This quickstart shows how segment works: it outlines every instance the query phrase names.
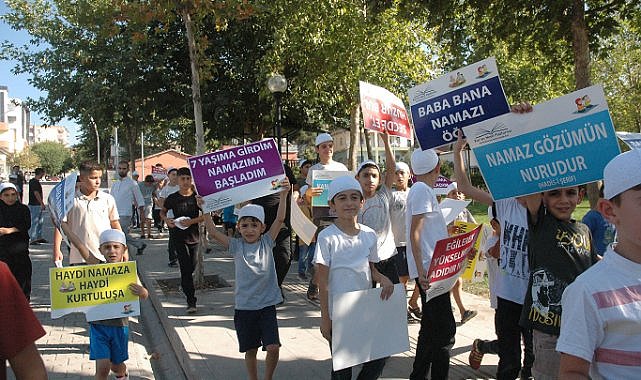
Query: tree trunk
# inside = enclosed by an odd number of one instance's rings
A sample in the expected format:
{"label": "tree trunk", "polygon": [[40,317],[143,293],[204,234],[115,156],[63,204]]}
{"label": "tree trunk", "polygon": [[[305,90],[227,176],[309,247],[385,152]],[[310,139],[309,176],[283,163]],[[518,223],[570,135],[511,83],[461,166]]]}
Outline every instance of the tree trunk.
{"label": "tree trunk", "polygon": [[348,159],[348,166],[347,164],[349,170],[355,170],[357,166],[357,148],[360,144],[359,137],[360,117],[359,108],[359,104],[357,103],[351,108],[350,115],[350,132],[349,139],[350,143]]}
{"label": "tree trunk", "polygon": [[[189,52],[192,78],[192,96],[194,108],[194,118],[196,134],[196,154],[200,155],[204,153],[204,133],[202,115],[202,104],[200,88],[199,69],[198,57],[196,51],[195,38],[193,28],[193,23],[188,9],[184,9],[182,13],[185,25]],[[200,243],[197,250],[197,262],[194,280],[196,287],[201,286],[204,282],[203,253],[206,243],[206,233],[203,225],[199,225],[200,233]]]}
{"label": "tree trunk", "polygon": [[[590,57],[588,35],[588,31],[585,16],[584,0],[573,0],[572,18],[571,22],[572,40],[574,59],[575,89],[578,90],[590,86]],[[598,184],[594,182],[586,185],[588,199],[591,206],[597,203],[599,196]]]}
{"label": "tree trunk", "polygon": [[[372,160],[374,160],[374,154],[372,150],[372,146],[370,136],[370,134],[372,134],[369,130],[363,129],[363,134],[365,141],[366,148],[367,154],[367,159]],[[375,139],[378,136],[374,136]]]}

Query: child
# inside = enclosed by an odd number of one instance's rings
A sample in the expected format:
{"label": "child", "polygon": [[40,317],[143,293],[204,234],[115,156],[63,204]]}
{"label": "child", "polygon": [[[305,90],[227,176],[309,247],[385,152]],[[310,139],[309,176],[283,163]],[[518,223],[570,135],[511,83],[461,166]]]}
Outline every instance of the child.
{"label": "child", "polygon": [[[490,304],[491,308],[496,310],[497,306],[496,283],[499,269],[498,262],[500,254],[500,225],[497,218],[495,204],[488,208],[488,216],[492,230],[492,234],[488,236],[483,244],[480,248],[481,254],[485,257],[487,265],[489,289],[490,293]],[[473,369],[479,369],[483,358],[484,354],[498,354],[498,340],[490,340],[474,339],[472,349],[468,357],[468,362]]]}
{"label": "child", "polygon": [[[606,251],[609,245],[615,241],[616,230],[612,224],[605,219],[598,209],[598,199],[590,200],[590,210],[586,213],[582,219],[582,223],[588,226],[590,230],[597,254],[602,256]],[[604,198],[603,189],[603,185],[599,183],[599,199]]]}
{"label": "child", "polygon": [[390,146],[388,133],[382,135],[386,156],[386,168],[384,181],[381,186],[381,169],[374,161],[368,160],[360,164],[357,170],[356,178],[360,185],[364,201],[363,207],[359,210],[357,221],[373,229],[378,236],[377,249],[377,255],[379,260],[375,265],[377,270],[395,284],[400,282],[394,256],[397,255],[390,215],[391,190],[395,180],[395,159]]}
{"label": "child", "polygon": [[432,379],[444,379],[448,378],[450,351],[455,341],[456,325],[452,311],[449,291],[426,302],[426,291],[429,287],[429,280],[427,276],[437,241],[448,237],[447,227],[433,189],[440,172],[439,156],[431,149],[423,151],[419,149],[413,152],[411,158],[412,170],[416,176],[417,181],[411,188],[408,195],[406,220],[409,275],[416,279],[422,300],[422,316],[413,368],[410,380],[424,380],[430,371]]}
{"label": "child", "polygon": [[[128,358],[128,341],[129,337],[128,318],[116,318],[112,319],[94,321],[90,322],[90,360],[96,360],[96,379],[104,380],[108,378],[110,371],[114,372],[116,379],[128,380],[127,368],[125,362]],[[124,255],[127,248],[125,235],[122,231],[115,229],[109,229],[102,232],[99,239],[100,245],[100,252],[106,259],[108,263],[124,262]],[[132,283],[128,286],[132,293],[143,299],[148,298],[148,291],[138,283]]]}
{"label": "child", "polygon": [[[406,241],[406,230],[405,221],[407,209],[406,206],[409,189],[408,184],[410,176],[410,170],[408,165],[403,162],[397,162],[395,166],[395,179],[396,189],[391,193],[390,208],[390,216],[397,253],[395,256],[397,269],[400,281],[406,290],[409,277],[407,260]],[[415,322],[423,317],[418,302],[420,294],[417,286],[415,285],[411,296],[408,302],[408,307],[407,316],[408,322]]]}
{"label": "child", "polygon": [[[384,300],[388,299],[393,291],[393,283],[377,270],[374,263],[378,261],[377,250],[377,235],[372,229],[356,222],[358,214],[364,203],[360,184],[351,176],[338,177],[330,183],[328,191],[328,204],[337,216],[333,224],[329,226],[318,234],[314,262],[316,266],[321,312],[321,335],[331,343],[332,335],[332,297],[337,294],[371,288],[372,281],[380,283],[383,289],[380,297]],[[384,367],[386,358],[383,358],[364,363],[358,379],[375,379],[379,377]],[[332,372],[332,379],[351,379],[352,367]]]}
{"label": "child", "polygon": [[279,183],[282,189],[276,217],[267,234],[263,234],[265,230],[265,211],[261,205],[249,204],[239,210],[237,230],[242,237],[238,238],[230,237],[216,229],[210,214],[205,215],[205,224],[210,235],[224,246],[234,256],[235,266],[235,307],[234,322],[239,343],[239,351],[245,353],[245,362],[250,380],[257,380],[257,349],[262,345],[264,351],[267,351],[266,359],[265,380],[271,380],[278,362],[280,344],[275,306],[283,301],[276,274],[275,264],[272,252],[275,242],[286,216],[286,200],[290,190],[290,181],[286,178]]}
{"label": "child", "polygon": [[562,319],[561,296],[566,287],[598,260],[596,252],[591,242],[591,235],[587,226],[571,219],[572,213],[582,198],[582,192],[578,186],[574,186],[546,191],[525,197],[529,215],[529,238],[528,242],[530,275],[529,284],[521,317],[521,326],[532,328],[533,332],[534,361],[531,374],[537,379],[554,379],[558,377],[560,356],[555,349]]}
{"label": "child", "polygon": [[[187,313],[192,314],[197,312],[193,274],[196,264],[196,253],[199,240],[199,230],[198,225],[203,219],[196,199],[196,195],[192,185],[191,173],[188,167],[181,167],[177,172],[179,190],[171,194],[164,200],[160,215],[170,229],[170,244],[175,248],[179,264],[181,276],[181,286],[187,300]],[[181,219],[180,223],[184,229],[176,225],[175,219],[184,217],[188,219]],[[173,211],[173,217],[168,217],[169,211]]]}
{"label": "child", "polygon": [[[461,316],[461,324],[463,324],[475,317],[479,313],[475,310],[470,310],[466,309],[462,301],[461,295],[462,291],[462,278],[459,277],[451,292],[456,303]],[[447,188],[447,198],[458,200],[465,200],[465,194],[458,190],[457,186],[457,182],[451,182]],[[466,208],[458,214],[454,221],[459,221],[476,224],[476,221],[473,216],[467,208]],[[453,223],[447,228],[451,235],[457,233]]]}
{"label": "child", "polygon": [[641,211],[641,151],[634,149],[617,156],[608,163],[604,170],[604,198],[599,201],[598,210],[616,227],[618,239],[616,246],[608,248],[602,260],[577,278],[565,291],[562,298],[563,316],[560,335],[556,348],[561,354],[559,378],[564,379],[629,379],[638,378],[641,373],[641,364],[639,352],[641,345],[641,321],[639,317],[641,280],[641,225],[639,218]]}

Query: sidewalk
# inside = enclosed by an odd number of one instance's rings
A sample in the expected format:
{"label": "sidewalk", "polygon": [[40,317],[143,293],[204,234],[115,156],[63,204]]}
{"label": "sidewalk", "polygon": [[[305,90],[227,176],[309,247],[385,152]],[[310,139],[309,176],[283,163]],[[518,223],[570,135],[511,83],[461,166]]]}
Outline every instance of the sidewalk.
{"label": "sidewalk", "polygon": [[[179,279],[179,269],[167,267],[166,239],[146,240],[148,245],[144,255],[131,257],[136,260],[143,280],[152,293],[150,297],[164,323],[169,340],[174,347],[188,379],[242,379],[246,377],[243,354],[239,353],[233,324],[234,302],[233,290],[234,276],[233,259],[213,243],[211,254],[205,254],[204,271],[206,275],[216,274],[228,282],[231,287],[208,290],[197,290],[198,312],[193,315],[186,314],[186,300],[180,291],[163,292],[156,284],[156,280]],[[319,305],[306,299],[307,284],[297,278],[296,263],[293,263],[284,285],[286,303],[278,307],[279,329],[282,346],[275,377],[282,379],[328,379],[331,366],[330,349],[319,331],[320,317]],[[464,303],[468,308],[477,310],[479,314],[469,322],[457,329],[456,344],[452,352],[450,379],[477,379],[494,378],[498,356],[486,355],[479,371],[472,370],[467,364],[468,356],[474,338],[494,339],[494,314],[487,299],[464,293]],[[410,342],[411,350],[388,359],[382,378],[408,378],[411,371],[420,323],[409,325]],[[259,353],[259,375],[263,373],[264,353]]]}

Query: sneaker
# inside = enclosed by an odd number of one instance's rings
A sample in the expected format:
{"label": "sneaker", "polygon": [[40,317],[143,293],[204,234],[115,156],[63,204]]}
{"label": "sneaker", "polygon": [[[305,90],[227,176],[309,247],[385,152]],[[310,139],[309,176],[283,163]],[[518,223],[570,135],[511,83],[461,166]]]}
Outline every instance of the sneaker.
{"label": "sneaker", "polygon": [[169,267],[178,267],[178,263],[175,261],[170,261],[168,264]]}
{"label": "sneaker", "polygon": [[142,255],[144,254],[144,250],[147,246],[147,244],[145,243],[143,243],[142,246],[137,249],[137,255]]}
{"label": "sneaker", "polygon": [[418,320],[414,318],[414,317],[410,311],[407,311],[407,320],[408,324],[415,324],[419,322]]}
{"label": "sneaker", "polygon": [[415,319],[420,320],[422,319],[422,313],[419,307],[415,307],[408,306],[408,313],[411,313]]}
{"label": "sneaker", "polygon": [[468,321],[475,317],[478,313],[477,311],[473,310],[466,310],[463,314],[461,318],[461,324],[465,324]]}
{"label": "sneaker", "polygon": [[38,239],[36,239],[36,243],[37,242],[41,244],[45,244],[49,242],[46,239],[42,238]]}
{"label": "sneaker", "polygon": [[197,312],[197,308],[196,305],[191,305],[189,306],[188,306],[186,311],[188,315],[189,314],[193,314]]}
{"label": "sneaker", "polygon": [[476,370],[478,370],[479,369],[481,365],[482,359],[484,355],[479,349],[479,347],[480,339],[475,339],[472,345],[472,350],[471,350],[469,355],[468,360],[470,367]]}

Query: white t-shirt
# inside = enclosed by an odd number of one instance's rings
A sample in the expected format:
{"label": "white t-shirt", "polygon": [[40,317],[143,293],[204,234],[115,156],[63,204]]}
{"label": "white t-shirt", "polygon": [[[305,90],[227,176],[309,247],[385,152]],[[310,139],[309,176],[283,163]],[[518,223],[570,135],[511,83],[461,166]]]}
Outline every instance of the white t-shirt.
{"label": "white t-shirt", "polygon": [[339,162],[331,160],[328,164],[317,163],[311,166],[308,172],[306,180],[307,185],[312,186],[312,174],[314,170],[342,171],[348,171],[347,167],[343,164]]}
{"label": "white t-shirt", "polygon": [[136,181],[129,177],[125,177],[114,182],[111,187],[110,193],[115,200],[119,215],[122,218],[133,214],[132,206],[141,207],[145,205],[144,198]]}
{"label": "white t-shirt", "polygon": [[448,237],[447,226],[433,189],[423,182],[416,182],[410,189],[407,199],[406,228],[407,233],[406,237],[407,245],[407,258],[409,274],[411,278],[418,278],[418,271],[413,254],[412,245],[410,237],[412,216],[417,215],[422,215],[425,219],[422,230],[420,233],[422,264],[426,272],[429,268],[437,241]]}
{"label": "white t-shirt", "polygon": [[390,218],[396,247],[401,247],[406,246],[406,240],[407,236],[405,220],[407,211],[407,207],[406,207],[409,190],[403,191],[393,191],[391,195],[390,208]]}
{"label": "white t-shirt", "polygon": [[602,260],[580,275],[565,290],[562,297],[563,316],[561,322],[561,333],[557,343],[557,351],[581,358],[591,363],[590,372],[591,379],[638,379],[641,375],[641,291],[641,265],[622,257],[609,247]]}
{"label": "white t-shirt", "polygon": [[525,295],[528,287],[529,273],[528,250],[528,233],[527,210],[514,197],[496,201],[496,211],[501,230],[501,236],[499,270],[496,283],[496,296],[520,304],[524,303]]}
{"label": "white t-shirt", "polygon": [[390,203],[391,193],[387,186],[383,185],[376,192],[374,196],[366,200],[358,215],[358,222],[372,228],[376,233],[378,237],[378,244],[377,249],[379,261],[388,259],[396,254],[396,245],[394,240],[394,236],[392,232],[392,225],[390,215]]}
{"label": "white t-shirt", "polygon": [[[165,199],[170,195],[178,191],[179,191],[179,185],[174,185],[166,184],[160,191],[158,195],[159,198]],[[168,218],[172,218],[174,217],[173,210],[168,210],[167,215]]]}
{"label": "white t-shirt", "polygon": [[377,237],[375,232],[367,226],[361,225],[358,235],[347,235],[333,223],[318,234],[313,263],[325,265],[329,268],[329,277],[328,286],[330,319],[332,312],[332,295],[353,291],[368,289],[372,287],[372,282],[369,262],[378,262],[376,250],[377,244]]}

